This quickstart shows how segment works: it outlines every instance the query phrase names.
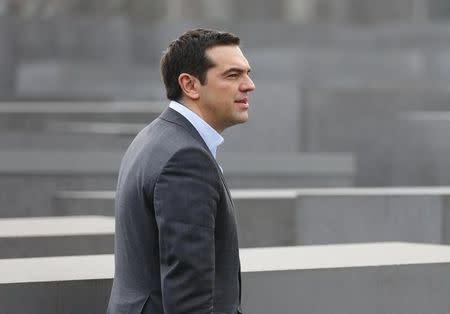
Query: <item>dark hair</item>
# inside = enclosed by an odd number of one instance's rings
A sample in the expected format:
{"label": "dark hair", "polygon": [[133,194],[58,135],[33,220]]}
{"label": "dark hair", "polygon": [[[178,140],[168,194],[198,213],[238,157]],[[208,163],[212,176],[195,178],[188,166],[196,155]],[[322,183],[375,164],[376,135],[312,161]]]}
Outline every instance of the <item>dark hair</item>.
{"label": "dark hair", "polygon": [[166,90],[166,95],[169,100],[180,100],[182,93],[181,89],[178,83],[178,78],[181,73],[187,73],[192,75],[199,79],[202,86],[206,80],[206,71],[215,65],[209,60],[204,52],[209,48],[222,45],[240,45],[240,38],[230,33],[213,30],[199,28],[188,31],[184,33],[177,39],[171,42],[169,46],[163,53],[160,64],[161,74]]}

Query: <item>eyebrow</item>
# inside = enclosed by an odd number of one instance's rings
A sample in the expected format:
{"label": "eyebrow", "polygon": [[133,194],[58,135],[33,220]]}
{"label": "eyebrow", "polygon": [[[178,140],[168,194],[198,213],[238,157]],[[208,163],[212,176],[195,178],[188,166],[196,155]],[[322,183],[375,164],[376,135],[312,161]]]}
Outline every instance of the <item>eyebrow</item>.
{"label": "eyebrow", "polygon": [[237,67],[233,67],[229,69],[224,72],[223,73],[224,77],[225,76],[233,72],[243,73],[244,72],[250,73],[251,72],[251,68],[246,69]]}

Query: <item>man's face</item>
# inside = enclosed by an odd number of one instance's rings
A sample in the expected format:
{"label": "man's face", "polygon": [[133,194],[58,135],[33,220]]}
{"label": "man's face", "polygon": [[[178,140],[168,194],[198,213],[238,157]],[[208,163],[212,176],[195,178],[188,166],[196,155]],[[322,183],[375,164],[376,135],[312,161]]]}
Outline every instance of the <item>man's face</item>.
{"label": "man's face", "polygon": [[249,63],[238,46],[217,46],[207,50],[206,55],[212,62],[215,65],[207,71],[205,84],[199,87],[199,106],[206,121],[215,129],[220,133],[226,128],[236,124],[243,123],[248,120],[248,110],[249,106],[248,99],[248,94],[256,88],[249,76],[250,68]]}

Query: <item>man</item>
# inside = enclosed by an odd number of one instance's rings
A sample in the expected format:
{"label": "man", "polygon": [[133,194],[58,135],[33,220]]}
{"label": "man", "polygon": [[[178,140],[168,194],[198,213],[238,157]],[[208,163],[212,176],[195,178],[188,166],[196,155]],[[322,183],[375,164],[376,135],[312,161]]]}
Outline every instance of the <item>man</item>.
{"label": "man", "polygon": [[249,76],[250,66],[239,47],[240,39],[232,34],[210,30],[196,29],[187,32],[171,43],[161,59],[161,72],[170,105],[159,117],[138,134],[123,157],[118,180],[116,201],[115,276],[107,313],[195,314],[212,313],[231,314],[242,313],[240,307],[241,291],[239,254],[235,215],[232,201],[220,168],[215,159],[217,147],[224,141],[220,134],[223,130],[233,125],[246,122],[248,118],[248,94],[256,88]]}

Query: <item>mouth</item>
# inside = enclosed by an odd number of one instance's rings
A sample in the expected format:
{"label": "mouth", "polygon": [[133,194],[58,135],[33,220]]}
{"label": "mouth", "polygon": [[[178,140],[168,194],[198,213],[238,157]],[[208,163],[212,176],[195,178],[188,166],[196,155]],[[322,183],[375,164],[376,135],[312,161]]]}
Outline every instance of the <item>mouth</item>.
{"label": "mouth", "polygon": [[235,103],[237,103],[239,107],[241,110],[245,110],[249,109],[248,98],[241,98],[243,99],[236,100]]}
{"label": "mouth", "polygon": [[248,98],[242,98],[234,101],[237,103],[242,104],[248,104]]}

